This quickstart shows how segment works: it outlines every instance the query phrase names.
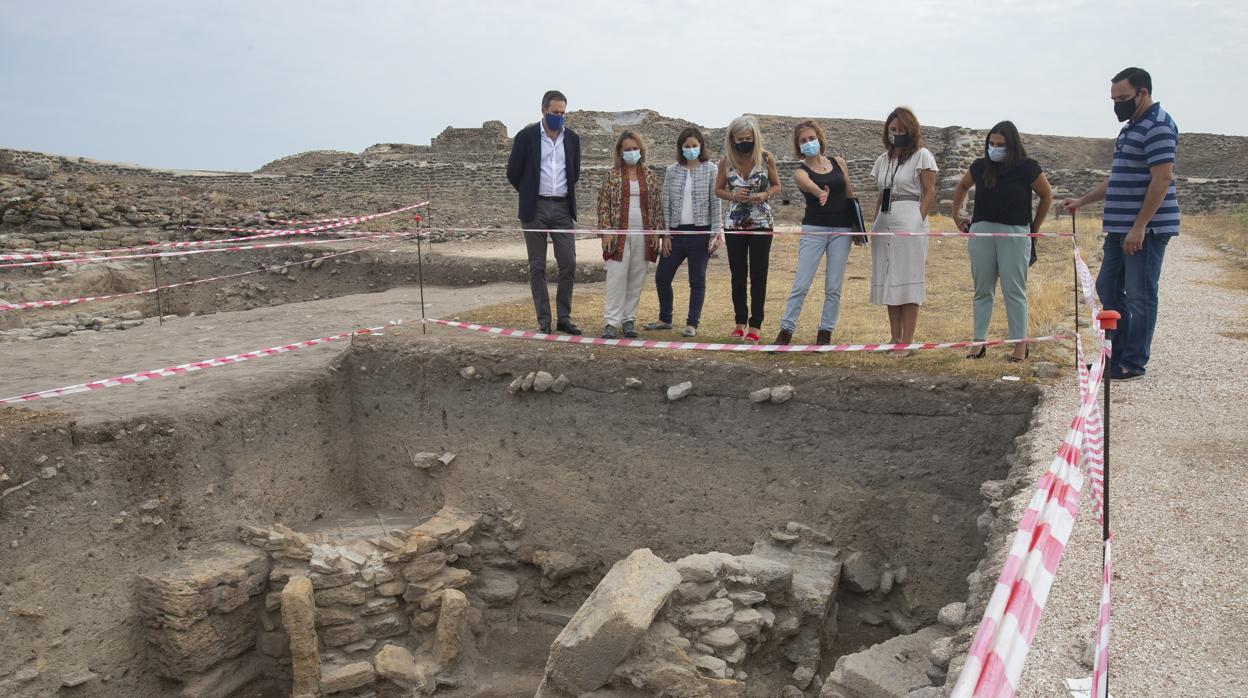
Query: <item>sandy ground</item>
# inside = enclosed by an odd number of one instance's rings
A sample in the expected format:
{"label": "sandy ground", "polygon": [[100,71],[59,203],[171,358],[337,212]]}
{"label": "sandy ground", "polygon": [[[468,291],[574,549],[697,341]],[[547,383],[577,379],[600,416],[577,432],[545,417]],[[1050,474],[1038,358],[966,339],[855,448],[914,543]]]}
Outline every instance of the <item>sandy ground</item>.
{"label": "sandy ground", "polygon": [[[393,319],[420,319],[419,289],[404,287],[373,294],[359,294],[250,310],[181,318],[160,325],[152,318],[144,325],[124,332],[96,333],[3,345],[4,370],[0,371],[0,393],[3,397],[237,353],[379,325]],[[234,366],[215,368],[184,376],[154,379],[150,382],[29,403],[32,409],[63,411],[85,420],[123,418],[152,412],[193,410],[214,400],[248,399],[272,389],[272,378],[319,375],[349,342],[345,339],[274,357],[260,358]],[[425,297],[429,316],[446,316],[480,305],[509,301],[529,297],[525,284],[500,284],[463,288],[427,287]]]}
{"label": "sandy ground", "polygon": [[[1111,523],[1115,541],[1109,689],[1116,696],[1248,696],[1248,599],[1246,595],[1245,544],[1248,540],[1248,412],[1241,403],[1248,386],[1248,367],[1242,331],[1248,314],[1248,297],[1213,284],[1221,272],[1212,248],[1191,235],[1171,243],[1164,269],[1160,314],[1146,380],[1112,386],[1110,458]],[[1092,637],[1100,594],[1101,534],[1086,499],[1055,582],[1018,695],[1032,697],[1064,695],[1061,678],[1090,676],[1089,667],[1080,665]],[[1072,400],[1049,400],[1042,418],[1054,448],[1071,415]],[[1037,476],[1048,461],[1035,463]]]}

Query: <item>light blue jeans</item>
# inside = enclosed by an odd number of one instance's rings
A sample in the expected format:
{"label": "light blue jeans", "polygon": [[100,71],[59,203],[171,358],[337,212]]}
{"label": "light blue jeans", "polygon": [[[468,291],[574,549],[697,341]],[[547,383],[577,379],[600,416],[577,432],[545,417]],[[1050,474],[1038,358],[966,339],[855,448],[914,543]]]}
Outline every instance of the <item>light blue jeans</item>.
{"label": "light blue jeans", "polygon": [[[792,289],[787,299],[786,308],[780,323],[782,329],[794,332],[806,296],[812,284],[821,259],[826,254],[827,259],[825,273],[824,300],[819,329],[831,332],[835,327],[839,314],[839,307],[843,277],[852,244],[851,235],[803,235],[799,240],[797,266]],[[850,228],[802,225],[802,233],[850,232]]]}

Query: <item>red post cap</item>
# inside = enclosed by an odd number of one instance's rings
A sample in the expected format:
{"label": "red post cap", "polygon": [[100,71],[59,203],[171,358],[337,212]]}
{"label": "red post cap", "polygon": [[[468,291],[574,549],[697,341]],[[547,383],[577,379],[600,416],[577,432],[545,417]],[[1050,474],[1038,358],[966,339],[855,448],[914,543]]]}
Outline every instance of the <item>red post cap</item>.
{"label": "red post cap", "polygon": [[415,214],[413,217],[413,221],[415,222],[419,222],[423,219],[422,218],[419,214]]}
{"label": "red post cap", "polygon": [[1100,323],[1102,328],[1106,330],[1115,330],[1119,319],[1121,319],[1120,313],[1113,310],[1102,310],[1097,313],[1097,319]]}

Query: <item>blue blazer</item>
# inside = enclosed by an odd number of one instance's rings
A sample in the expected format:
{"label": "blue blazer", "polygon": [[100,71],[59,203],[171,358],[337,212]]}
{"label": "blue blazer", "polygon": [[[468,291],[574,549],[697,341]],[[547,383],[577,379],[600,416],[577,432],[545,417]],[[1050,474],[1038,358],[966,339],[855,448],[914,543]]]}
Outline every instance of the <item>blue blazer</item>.
{"label": "blue blazer", "polygon": [[[535,122],[516,133],[507,166],[507,178],[519,195],[518,217],[522,221],[531,221],[536,218],[541,162],[541,125]],[[565,155],[567,190],[567,201],[572,219],[576,218],[575,186],[579,178],[581,167],[581,154],[579,136],[565,125],[563,139]]]}

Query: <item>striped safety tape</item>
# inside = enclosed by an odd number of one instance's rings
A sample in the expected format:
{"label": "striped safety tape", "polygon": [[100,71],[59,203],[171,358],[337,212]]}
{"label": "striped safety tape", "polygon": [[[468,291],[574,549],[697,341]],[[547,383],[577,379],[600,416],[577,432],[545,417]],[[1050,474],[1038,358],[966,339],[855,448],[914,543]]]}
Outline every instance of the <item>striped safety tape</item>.
{"label": "striped safety tape", "polygon": [[164,368],[140,372],[52,389],[37,391],[0,400],[0,405],[21,404],[37,400],[54,398],[112,387],[143,382],[157,378],[183,375],[201,370],[235,364],[254,359],[274,356],[359,335],[373,334],[390,327],[402,324],[403,320],[392,320],[384,325],[339,333],[334,335],[217,358],[201,360]]}
{"label": "striped safety tape", "polygon": [[[429,201],[413,204],[389,211],[380,213],[344,218],[334,222],[291,231],[279,231],[287,234],[297,234],[317,232],[379,219],[423,207],[428,206]],[[257,228],[239,227],[193,226],[184,226],[188,229],[221,232],[256,232]]]}
{"label": "striped safety tape", "polygon": [[[177,249],[230,243],[288,236],[320,233],[390,215],[428,205],[427,201],[416,205],[378,214],[350,219],[335,219],[339,225],[312,227],[294,230],[269,230],[254,228],[238,228],[233,230],[241,232],[256,232],[257,234],[247,236],[212,240],[152,242],[148,244],[106,249],[68,252],[56,251],[0,254],[0,261],[52,260],[56,259],[101,256],[126,252],[143,251],[158,249]],[[342,232],[345,236],[359,233]]]}
{"label": "striped safety tape", "polygon": [[[716,231],[728,235],[758,235],[771,236],[794,235],[829,236],[906,237],[936,237],[940,238],[1001,237],[1072,238],[1072,233],[1048,232],[1021,234],[1002,232],[948,232],[926,231],[877,231],[857,232],[835,231],[803,232],[800,227],[782,227],[771,230],[730,230]],[[508,233],[515,234],[527,232],[554,233],[566,233],[598,235],[708,235],[710,231],[650,230],[506,228],[495,227],[460,228],[450,227],[429,227],[424,230],[443,233]]]}
{"label": "striped safety tape", "polygon": [[[1038,481],[1028,506],[1021,519],[1006,560],[968,653],[967,661],[951,694],[953,698],[1006,697],[1014,694],[1058,568],[1077,515],[1084,477],[1080,467],[1082,438],[1107,364],[1102,351],[1088,376],[1086,393],[1081,396],[1079,409],[1047,471]],[[1076,335],[1076,356],[1081,365],[1084,357],[1081,338]]]}
{"label": "striped safety tape", "polygon": [[136,291],[103,295],[61,299],[30,301],[0,305],[0,311],[64,306],[90,302],[107,300],[151,294],[164,290],[242,277],[316,262],[366,251],[390,243],[387,239],[386,241],[351,250],[323,255],[312,260],[305,260],[233,274],[211,277],[149,288]]}
{"label": "striped safety tape", "polygon": [[[27,267],[49,265],[69,265],[139,259],[177,257],[200,254],[232,252],[261,249],[270,249],[358,241],[358,238],[334,238],[258,244],[234,245],[225,247],[201,249],[177,250],[150,253],[122,255],[110,257],[93,257],[0,264],[0,268]],[[389,239],[399,237],[410,237],[416,234],[412,230],[392,233],[361,235],[365,239]]]}
{"label": "striped safety tape", "polygon": [[622,339],[611,339],[514,329],[433,318],[428,318],[424,322],[449,327],[475,331],[496,336],[571,344],[653,349],[785,353],[869,352],[967,348],[971,347],[1050,342],[1067,338],[1071,335],[1054,335],[1013,340],[966,341],[945,343],[873,344],[842,344],[830,345],[795,344],[785,345],[763,344],[747,344]]}

